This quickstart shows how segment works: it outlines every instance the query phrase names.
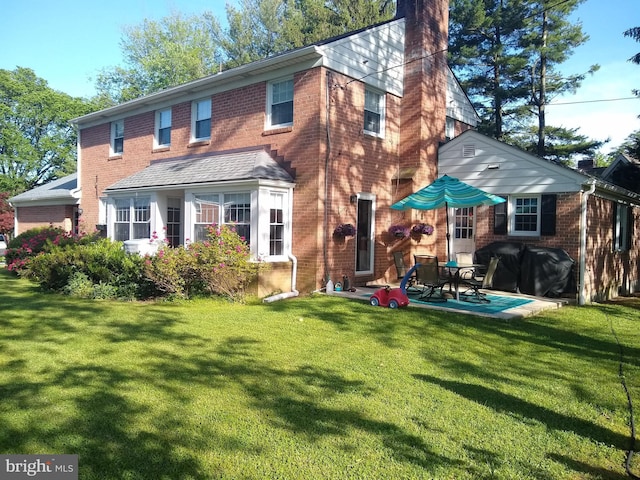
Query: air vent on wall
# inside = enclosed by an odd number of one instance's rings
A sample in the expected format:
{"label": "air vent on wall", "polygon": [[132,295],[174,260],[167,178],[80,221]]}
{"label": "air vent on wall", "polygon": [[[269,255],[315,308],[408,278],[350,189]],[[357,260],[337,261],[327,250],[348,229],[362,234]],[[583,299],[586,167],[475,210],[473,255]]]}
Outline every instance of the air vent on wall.
{"label": "air vent on wall", "polygon": [[473,145],[463,145],[463,157],[474,157],[475,155],[475,146]]}

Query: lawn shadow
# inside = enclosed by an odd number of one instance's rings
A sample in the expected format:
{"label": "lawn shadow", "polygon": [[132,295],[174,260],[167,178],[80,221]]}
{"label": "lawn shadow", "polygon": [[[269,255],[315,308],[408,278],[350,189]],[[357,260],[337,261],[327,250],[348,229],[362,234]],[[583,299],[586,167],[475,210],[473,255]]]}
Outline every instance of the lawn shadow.
{"label": "lawn shadow", "polygon": [[593,466],[573,459],[563,455],[553,454],[547,454],[548,458],[565,465],[575,471],[584,474],[588,474],[590,478],[595,478],[603,480],[628,480],[630,477],[624,474],[613,472],[607,469]]}
{"label": "lawn shadow", "polygon": [[499,413],[516,415],[536,421],[544,425],[550,430],[569,431],[592,441],[614,446],[619,449],[624,450],[628,447],[628,438],[617,433],[588,421],[563,414],[521,399],[511,395],[479,385],[442,379],[430,375],[420,374],[414,374],[413,377],[422,381],[437,385],[478,404],[490,408]]}

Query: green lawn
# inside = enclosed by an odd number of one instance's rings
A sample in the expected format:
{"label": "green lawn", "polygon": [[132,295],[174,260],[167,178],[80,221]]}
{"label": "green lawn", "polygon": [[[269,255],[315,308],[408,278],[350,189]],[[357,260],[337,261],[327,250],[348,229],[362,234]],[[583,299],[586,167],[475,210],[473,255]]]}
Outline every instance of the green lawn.
{"label": "green lawn", "polygon": [[[211,300],[173,303],[126,303],[83,301],[38,292],[36,287],[3,271],[0,281],[0,453],[78,453],[81,479],[617,479],[624,480],[625,451],[630,447],[629,409],[619,375],[620,350],[612,326],[623,347],[625,379],[636,408],[636,425],[640,423],[640,302],[590,307],[567,307],[522,320],[504,321],[411,308],[395,311],[335,297],[317,296],[272,303],[240,305]],[[640,460],[636,456],[632,467],[640,474]]]}

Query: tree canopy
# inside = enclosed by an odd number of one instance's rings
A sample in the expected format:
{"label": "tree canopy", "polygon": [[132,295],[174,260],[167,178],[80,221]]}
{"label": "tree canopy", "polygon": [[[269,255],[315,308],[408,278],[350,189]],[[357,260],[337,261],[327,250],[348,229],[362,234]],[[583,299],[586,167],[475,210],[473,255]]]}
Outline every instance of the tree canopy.
{"label": "tree canopy", "polygon": [[97,76],[96,87],[102,101],[116,104],[209,75],[310,44],[391,18],[395,11],[395,2],[391,0],[240,0],[238,7],[226,4],[227,28],[222,28],[219,20],[210,12],[189,16],[175,13],[158,21],[145,20],[142,24],[125,28],[120,46],[123,53],[124,66],[107,67]]}
{"label": "tree canopy", "polygon": [[561,75],[558,67],[567,60],[577,46],[582,45],[588,38],[582,31],[581,25],[569,23],[569,15],[583,0],[567,0],[563,2],[553,2],[546,0],[451,0],[450,62],[454,71],[472,99],[483,120],[479,130],[495,138],[516,144],[540,156],[568,161],[575,154],[592,155],[603,142],[588,139],[578,134],[576,129],[564,129],[546,125],[546,107],[552,99],[564,93],[575,91],[587,75],[600,68],[595,64],[587,71],[565,77]]}
{"label": "tree canopy", "polygon": [[73,97],[50,88],[46,81],[36,76],[32,69],[18,67],[12,71],[0,69],[0,192],[18,193],[75,171],[76,167],[76,132],[69,122],[73,119],[96,108],[82,99]]}

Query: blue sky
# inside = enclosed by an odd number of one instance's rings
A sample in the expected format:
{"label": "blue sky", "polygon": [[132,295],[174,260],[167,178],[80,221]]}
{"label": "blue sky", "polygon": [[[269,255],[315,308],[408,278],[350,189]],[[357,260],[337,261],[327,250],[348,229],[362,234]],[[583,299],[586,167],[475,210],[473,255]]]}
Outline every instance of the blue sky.
{"label": "blue sky", "polygon": [[[123,26],[138,25],[146,18],[159,19],[175,11],[193,15],[208,10],[222,20],[226,18],[224,4],[237,1],[225,2],[221,0],[110,0],[106,2],[88,2],[84,0],[33,0],[29,2],[9,0],[3,6],[3,25],[0,31],[0,68],[12,70],[18,66],[31,68],[53,88],[75,96],[90,96],[95,93],[93,79],[102,68],[122,64],[122,58],[119,45]],[[640,51],[640,43],[623,36],[623,31],[640,25],[640,9],[636,0],[586,0],[573,15],[581,22],[590,40],[578,49],[562,69],[567,74],[585,72],[591,64],[598,63],[602,67],[595,75],[586,80],[576,94],[555,99],[553,103],[564,104],[547,107],[547,124],[579,129],[579,133],[600,140],[611,138],[611,142],[601,150],[606,153],[613,147],[617,146],[632,132],[640,129],[640,99],[629,99],[633,88],[640,88],[640,66],[626,61],[634,54]]]}

